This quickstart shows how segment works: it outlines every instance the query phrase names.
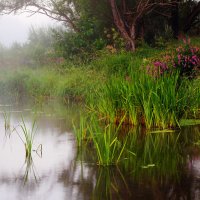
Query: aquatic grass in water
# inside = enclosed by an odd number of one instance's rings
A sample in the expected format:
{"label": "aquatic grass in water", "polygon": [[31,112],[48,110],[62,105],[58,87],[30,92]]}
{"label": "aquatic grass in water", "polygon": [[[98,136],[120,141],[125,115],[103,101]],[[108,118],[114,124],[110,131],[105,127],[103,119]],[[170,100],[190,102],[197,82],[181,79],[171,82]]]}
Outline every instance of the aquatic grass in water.
{"label": "aquatic grass in water", "polygon": [[90,124],[89,125],[85,127],[83,124],[84,119],[80,121],[81,125],[80,124],[80,129],[75,129],[75,132],[78,145],[83,145],[83,140],[85,140],[86,130],[91,144],[94,146],[97,157],[97,164],[101,166],[117,165],[122,159],[123,161],[123,156],[125,151],[126,143],[126,139],[122,141],[118,138],[119,129],[122,123],[121,122],[117,128],[111,124],[109,124],[104,127],[104,124],[103,124],[93,116],[90,120]]}
{"label": "aquatic grass in water", "polygon": [[[108,124],[104,127],[96,118],[96,125],[92,124],[88,125],[89,132],[91,136],[92,145],[86,146],[88,150],[92,155],[93,159],[88,162],[95,162],[97,159],[97,165],[105,167],[110,166],[114,166],[113,169],[119,167],[123,171],[129,171],[131,176],[136,177],[140,175],[150,177],[159,178],[161,179],[167,175],[169,179],[175,176],[178,180],[178,175],[179,167],[186,162],[183,157],[184,152],[182,146],[186,147],[188,143],[182,143],[186,140],[182,140],[181,134],[171,130],[153,131],[137,127],[127,133],[125,132],[121,126],[117,131],[113,124]],[[86,161],[89,154],[87,152],[86,157]],[[198,141],[199,137],[194,140]],[[85,160],[83,156],[82,159]]]}
{"label": "aquatic grass in water", "polygon": [[[33,149],[33,144],[35,135],[36,127],[35,128],[36,124],[36,120],[34,120],[31,128],[32,129],[28,129],[26,125],[23,116],[22,118],[22,124],[20,125],[20,129],[21,127],[23,138],[21,135],[16,129],[15,127],[15,129],[19,137],[23,143],[25,147],[26,156],[27,160],[30,156],[31,157]],[[40,150],[41,148],[41,152],[42,150],[42,146],[41,146]]]}
{"label": "aquatic grass in water", "polygon": [[87,137],[87,128],[88,130],[86,123],[86,118],[81,117],[80,120],[80,127],[78,128],[76,127],[74,123],[73,122],[73,127],[77,143],[78,147],[81,147],[82,146],[84,141],[86,141]]}
{"label": "aquatic grass in water", "polygon": [[34,120],[31,130],[28,130],[25,123],[23,117],[22,119],[22,123],[21,128],[25,137],[24,146],[25,144],[26,153],[26,157],[30,157],[32,150],[33,143],[35,134],[35,124],[36,120],[35,122]]}
{"label": "aquatic grass in water", "polygon": [[113,133],[113,130],[112,130],[110,125],[109,125],[105,127],[104,131],[102,131],[96,127],[93,129],[89,129],[91,136],[93,139],[94,145],[97,153],[98,161],[98,165],[106,166],[113,165],[117,164],[119,162],[124,151],[125,146],[126,142],[123,145],[118,139],[116,133]]}

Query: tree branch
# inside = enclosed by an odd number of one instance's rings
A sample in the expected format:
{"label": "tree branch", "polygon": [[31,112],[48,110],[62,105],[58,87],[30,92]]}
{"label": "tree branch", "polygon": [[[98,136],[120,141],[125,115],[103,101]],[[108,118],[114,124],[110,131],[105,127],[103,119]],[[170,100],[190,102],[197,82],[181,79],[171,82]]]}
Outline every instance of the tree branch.
{"label": "tree branch", "polygon": [[[15,14],[18,12],[23,13],[21,12],[31,13],[31,15],[38,13],[45,15],[55,20],[63,22],[73,29],[76,33],[80,31],[77,27],[75,23],[76,19],[75,14],[75,9],[71,3],[70,4],[71,0],[67,5],[66,1],[59,0],[61,1],[52,1],[54,0],[46,1],[37,1],[27,0],[25,1],[21,1],[24,3],[16,3],[19,1],[16,1],[13,3],[7,1],[3,2],[0,3],[0,13],[1,15],[14,13]],[[74,8],[74,12],[73,14],[73,10]],[[35,8],[36,10],[33,9]]]}

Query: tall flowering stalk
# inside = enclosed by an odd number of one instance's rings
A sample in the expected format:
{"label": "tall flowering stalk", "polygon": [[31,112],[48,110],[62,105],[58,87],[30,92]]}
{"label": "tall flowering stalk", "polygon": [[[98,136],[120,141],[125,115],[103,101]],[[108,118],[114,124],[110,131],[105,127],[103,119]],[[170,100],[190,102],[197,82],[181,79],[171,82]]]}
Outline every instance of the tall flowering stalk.
{"label": "tall flowering stalk", "polygon": [[152,61],[152,63],[146,67],[146,69],[148,73],[149,74],[155,77],[158,77],[164,74],[165,73],[171,73],[172,71],[172,67],[170,67],[174,65],[174,64],[173,60],[172,55],[164,55],[162,58],[162,60],[158,60],[158,59]]}

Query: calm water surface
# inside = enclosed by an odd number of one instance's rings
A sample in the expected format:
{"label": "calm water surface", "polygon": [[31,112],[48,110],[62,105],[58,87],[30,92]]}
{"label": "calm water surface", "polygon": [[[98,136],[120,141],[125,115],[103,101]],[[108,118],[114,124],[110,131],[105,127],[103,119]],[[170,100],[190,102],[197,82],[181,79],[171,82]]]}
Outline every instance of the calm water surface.
{"label": "calm water surface", "polygon": [[[57,102],[53,102],[36,108],[30,105],[17,106],[15,105],[0,105],[0,194],[0,200],[83,200],[103,200],[110,199],[117,200],[160,199],[158,200],[171,199],[185,199],[200,200],[200,153],[198,145],[194,145],[194,141],[197,142],[200,128],[198,126],[182,128],[181,132],[171,134],[167,133],[159,139],[162,147],[155,151],[151,150],[146,151],[153,155],[148,164],[144,162],[143,154],[131,163],[126,163],[118,167],[102,168],[96,165],[92,149],[77,149],[75,139],[73,134],[72,121],[77,122],[80,107],[76,106],[63,106]],[[23,134],[19,125],[22,124],[22,115],[28,130],[31,129],[35,116],[37,116],[35,137],[33,145],[32,159],[27,162],[26,158],[24,145],[19,136],[23,138]],[[143,152],[143,148],[147,148],[147,143],[151,149],[155,148],[156,134],[149,138],[140,137],[138,144],[139,147],[134,150],[139,154]],[[5,131],[5,124],[4,122],[5,112],[8,117],[10,126]],[[155,143],[151,143],[152,139]]]}

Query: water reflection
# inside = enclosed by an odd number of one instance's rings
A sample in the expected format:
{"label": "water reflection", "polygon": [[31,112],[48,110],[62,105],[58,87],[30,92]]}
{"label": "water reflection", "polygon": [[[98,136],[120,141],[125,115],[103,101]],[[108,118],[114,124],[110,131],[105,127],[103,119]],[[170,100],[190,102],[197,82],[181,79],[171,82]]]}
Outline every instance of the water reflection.
{"label": "water reflection", "polygon": [[37,177],[38,175],[36,174],[36,170],[33,160],[32,155],[28,156],[28,157],[26,156],[24,165],[23,168],[25,165],[24,179],[23,177],[24,181],[24,184],[26,184],[29,179],[31,175],[32,175],[37,183],[38,179]]}
{"label": "water reflection", "polygon": [[[118,167],[106,168],[98,168],[95,173],[97,181],[93,193],[93,199],[128,199],[164,199],[199,199],[200,184],[200,166],[199,147],[194,146],[194,141],[197,141],[200,137],[199,127],[189,127],[177,132],[165,132],[157,134],[153,134],[147,133],[142,135],[138,134],[138,130],[134,129],[130,133],[128,142],[130,143],[129,145],[136,154],[136,157],[128,158],[123,161]],[[88,160],[92,151],[88,151],[81,156]]]}
{"label": "water reflection", "polygon": [[[66,197],[64,185],[58,182],[60,174],[62,174],[63,170],[68,169],[74,161],[76,151],[73,136],[72,134],[65,131],[65,133],[61,127],[63,122],[61,121],[45,115],[40,115],[37,121],[38,127],[33,146],[34,151],[30,157],[26,158],[24,145],[13,129],[19,125],[21,118],[22,112],[14,112],[11,109],[10,130],[5,130],[3,116],[0,116],[0,158],[1,162],[0,169],[0,200],[9,199],[9,200],[20,199],[65,199]],[[27,110],[22,113],[27,127],[31,129],[33,113]],[[40,144],[42,144],[43,149],[41,158]]]}
{"label": "water reflection", "polygon": [[[9,107],[10,115],[10,128],[5,130],[3,118],[0,114],[0,200],[14,200],[18,199],[23,200],[42,200],[46,199],[51,200],[64,200],[68,199],[73,200],[111,200],[139,200],[137,199],[161,200],[190,199],[195,200],[200,199],[200,152],[198,144],[200,138],[199,133],[200,127],[187,127],[178,132],[148,133],[143,129],[137,129],[129,130],[129,145],[136,156],[127,154],[123,161],[116,167],[101,167],[96,165],[96,157],[93,144],[88,143],[86,147],[78,149],[77,148],[72,131],[71,117],[78,120],[77,112],[77,108],[72,108],[58,109],[51,104],[44,107],[34,108],[34,113],[27,104],[22,107]],[[36,112],[38,116],[37,123],[38,128],[34,140],[32,156],[27,159],[24,146],[17,134],[13,131],[13,127],[19,126],[22,114],[28,127],[32,127],[32,119]],[[121,140],[124,136],[123,131],[121,131]]]}

